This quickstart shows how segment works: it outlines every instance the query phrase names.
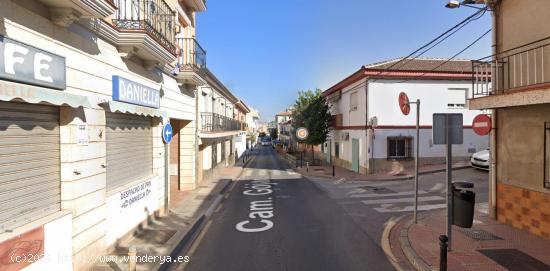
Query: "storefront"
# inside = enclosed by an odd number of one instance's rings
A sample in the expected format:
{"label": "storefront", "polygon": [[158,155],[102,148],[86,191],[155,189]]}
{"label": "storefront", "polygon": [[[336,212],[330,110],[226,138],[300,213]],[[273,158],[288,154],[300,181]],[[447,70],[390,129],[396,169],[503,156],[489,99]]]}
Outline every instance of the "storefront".
{"label": "storefront", "polygon": [[115,75],[112,81],[112,100],[101,104],[105,111],[106,170],[107,216],[107,225],[106,240],[107,246],[111,246],[116,240],[122,237],[140,223],[156,213],[161,208],[165,196],[164,185],[163,164],[155,168],[155,157],[163,161],[164,149],[160,140],[162,121],[166,121],[166,113],[160,110],[160,91],[137,82]]}
{"label": "storefront", "polygon": [[[38,269],[45,266],[59,270],[71,269],[72,241],[72,213],[62,210],[62,187],[61,183],[62,169],[62,135],[61,111],[68,109],[81,110],[92,106],[86,97],[65,93],[66,73],[65,58],[9,38],[0,36],[0,205],[0,258],[3,268],[14,270],[32,265]],[[18,260],[17,256],[31,255],[37,255],[34,259]],[[63,257],[66,261],[50,261]]]}

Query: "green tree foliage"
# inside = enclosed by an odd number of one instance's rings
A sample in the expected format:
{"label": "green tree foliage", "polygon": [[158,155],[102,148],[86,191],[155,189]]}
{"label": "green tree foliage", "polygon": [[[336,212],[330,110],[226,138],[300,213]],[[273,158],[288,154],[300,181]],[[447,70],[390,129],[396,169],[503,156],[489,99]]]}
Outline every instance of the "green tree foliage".
{"label": "green tree foliage", "polygon": [[332,117],[327,104],[319,89],[315,91],[301,91],[294,105],[294,110],[292,114],[292,125],[295,130],[301,127],[307,127],[309,134],[306,140],[299,140],[299,142],[314,146],[325,142],[330,131]]}
{"label": "green tree foliage", "polygon": [[274,140],[278,138],[278,129],[276,128],[274,128],[270,130],[270,136],[272,140]]}

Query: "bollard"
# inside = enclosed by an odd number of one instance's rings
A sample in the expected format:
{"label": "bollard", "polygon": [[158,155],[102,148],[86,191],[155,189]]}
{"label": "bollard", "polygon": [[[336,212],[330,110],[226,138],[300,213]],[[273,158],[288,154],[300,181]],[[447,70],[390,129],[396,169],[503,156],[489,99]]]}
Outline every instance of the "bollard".
{"label": "bollard", "polygon": [[133,246],[132,245],[129,249],[128,254],[129,258],[128,265],[128,271],[135,271],[136,269],[136,264],[137,260],[136,257],[137,253],[137,249]]}
{"label": "bollard", "polygon": [[448,237],[445,235],[441,235],[439,236],[440,246],[440,271],[446,271],[447,269],[447,245]]}
{"label": "bollard", "polygon": [[335,174],[335,167],[333,164],[332,169],[332,175],[334,178]]}
{"label": "bollard", "polygon": [[302,169],[303,165],[303,152],[300,152],[300,166]]}

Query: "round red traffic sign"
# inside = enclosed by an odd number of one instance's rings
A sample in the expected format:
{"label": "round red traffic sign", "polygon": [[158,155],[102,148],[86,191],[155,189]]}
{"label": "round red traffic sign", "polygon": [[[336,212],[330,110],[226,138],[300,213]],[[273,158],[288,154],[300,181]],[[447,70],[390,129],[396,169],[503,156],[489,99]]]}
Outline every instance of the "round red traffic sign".
{"label": "round red traffic sign", "polygon": [[410,105],[408,96],[403,92],[402,91],[399,95],[399,106],[401,111],[404,115],[408,115],[410,112]]}
{"label": "round red traffic sign", "polygon": [[487,135],[490,133],[492,127],[491,120],[491,119],[488,115],[484,114],[479,114],[474,118],[472,126],[474,132],[477,134],[482,136]]}

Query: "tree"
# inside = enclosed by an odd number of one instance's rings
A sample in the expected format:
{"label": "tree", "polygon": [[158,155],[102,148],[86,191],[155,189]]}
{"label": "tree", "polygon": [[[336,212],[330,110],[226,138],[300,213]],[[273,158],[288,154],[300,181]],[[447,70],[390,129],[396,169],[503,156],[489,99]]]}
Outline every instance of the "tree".
{"label": "tree", "polygon": [[272,140],[274,140],[278,138],[278,129],[276,128],[274,128],[270,130],[270,136]]}
{"label": "tree", "polygon": [[298,140],[300,143],[311,145],[313,160],[314,158],[314,152],[313,147],[316,145],[323,144],[327,139],[328,134],[330,131],[332,116],[330,112],[329,107],[322,95],[321,90],[317,89],[316,91],[311,91],[311,90],[299,92],[299,96],[295,103],[292,115],[292,125],[295,130],[301,127],[305,127],[309,133],[308,137],[304,140]]}

